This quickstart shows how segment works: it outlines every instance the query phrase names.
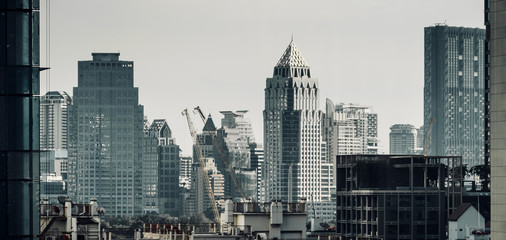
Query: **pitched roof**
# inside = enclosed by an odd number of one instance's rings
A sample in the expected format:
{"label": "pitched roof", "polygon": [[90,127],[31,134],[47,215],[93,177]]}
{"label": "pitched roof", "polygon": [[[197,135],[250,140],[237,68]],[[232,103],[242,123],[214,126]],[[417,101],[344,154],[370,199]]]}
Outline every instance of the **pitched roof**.
{"label": "pitched roof", "polygon": [[453,211],[451,215],[448,217],[448,221],[456,221],[466,212],[468,208],[472,206],[472,204],[470,203],[462,203],[457,209]]}
{"label": "pitched roof", "polygon": [[217,130],[212,119],[211,115],[209,114],[208,118],[207,119],[204,128],[203,126],[203,130],[204,132],[209,131],[215,131]]}
{"label": "pitched roof", "polygon": [[298,49],[297,48],[293,40],[292,40],[285,51],[280,59],[277,64],[276,67],[308,67],[302,55]]}

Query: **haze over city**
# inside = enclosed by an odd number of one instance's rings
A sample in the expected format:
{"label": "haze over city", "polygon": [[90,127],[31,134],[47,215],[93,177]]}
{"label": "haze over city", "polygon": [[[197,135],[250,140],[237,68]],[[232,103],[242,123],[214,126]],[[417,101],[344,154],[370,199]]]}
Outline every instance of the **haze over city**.
{"label": "haze over city", "polygon": [[[313,76],[320,80],[320,109],[324,109],[324,100],[329,97],[335,103],[355,103],[372,107],[378,115],[379,152],[387,153],[389,127],[396,123],[407,123],[419,126],[423,124],[423,28],[438,23],[445,23],[452,26],[483,27],[483,5],[481,1],[463,0],[441,1],[400,1],[394,0],[372,1],[220,1],[94,1],[50,1],[50,64],[46,64],[46,5],[41,3],[41,66],[50,66],[50,90],[63,90],[71,94],[73,87],[77,86],[77,61],[91,59],[91,52],[121,52],[120,59],[135,61],[134,83],[140,90],[139,103],[144,105],[144,113],[149,119],[166,118],[185,155],[190,155],[191,140],[184,118],[179,114],[183,109],[201,106],[205,114],[210,112],[219,126],[220,110],[250,110],[247,115],[252,121],[256,140],[263,141],[263,118],[265,78],[272,76],[273,68],[292,37],[312,70]],[[46,74],[41,73],[41,94],[47,91]],[[195,121],[200,129],[200,121]]]}

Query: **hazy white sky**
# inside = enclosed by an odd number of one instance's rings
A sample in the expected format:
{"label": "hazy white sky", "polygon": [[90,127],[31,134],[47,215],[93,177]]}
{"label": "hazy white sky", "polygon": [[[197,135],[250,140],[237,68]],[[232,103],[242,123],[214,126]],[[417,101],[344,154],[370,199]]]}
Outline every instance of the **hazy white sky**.
{"label": "hazy white sky", "polygon": [[[389,126],[399,123],[408,123],[419,127],[423,122],[423,27],[445,22],[450,26],[483,27],[483,0],[324,0],[317,1],[271,0],[250,1],[242,0],[196,0],[178,1],[156,0],[50,0],[50,77],[50,90],[63,90],[72,95],[72,87],[77,87],[77,61],[91,59],[91,52],[121,52],[120,59],[134,61],[135,86],[139,88],[140,100],[150,121],[156,118],[166,118],[184,155],[191,155],[191,140],[185,118],[180,114],[183,109],[201,106],[205,113],[211,113],[216,125],[220,126],[221,110],[251,110],[247,115],[252,121],[256,139],[263,141],[263,116],[265,79],[272,76],[273,68],[289,43],[292,33],[297,46],[320,84],[320,109],[324,110],[325,99],[329,98],[335,103],[354,103],[371,106],[378,115],[381,152],[388,153]],[[46,67],[46,0],[41,0],[41,65]],[[41,94],[47,91],[45,73],[41,77]],[[204,125],[194,115],[194,121],[199,129]]]}

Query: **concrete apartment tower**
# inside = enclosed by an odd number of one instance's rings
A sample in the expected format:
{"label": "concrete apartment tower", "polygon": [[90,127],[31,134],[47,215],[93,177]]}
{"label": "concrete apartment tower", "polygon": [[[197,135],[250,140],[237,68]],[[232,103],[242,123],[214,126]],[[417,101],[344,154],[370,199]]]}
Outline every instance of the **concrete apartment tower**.
{"label": "concrete apartment tower", "polygon": [[391,155],[398,154],[415,154],[415,149],[417,145],[417,129],[413,125],[409,124],[395,124],[390,127],[389,142],[390,147],[389,151]]}
{"label": "concrete apartment tower", "polygon": [[82,203],[89,202],[92,197],[97,198],[99,205],[105,208],[108,216],[142,215],[142,174],[141,170],[143,134],[143,106],[138,104],[138,89],[133,84],[133,61],[119,61],[119,53],[92,53],[93,60],[78,61],[78,87],[74,87],[74,101],[69,110],[69,190],[74,202]]}
{"label": "concrete apartment tower", "polygon": [[463,164],[467,164],[468,168],[478,165],[484,164],[484,71],[484,52],[485,30],[476,28],[452,27],[443,24],[425,28],[425,73],[424,96],[424,126],[428,133],[433,118],[431,139],[428,154],[439,156],[462,156]]}
{"label": "concrete apartment tower", "polygon": [[336,155],[351,154],[376,154],[378,150],[378,135],[377,126],[378,118],[377,114],[373,112],[371,107],[354,104],[334,104],[330,99],[326,99],[326,114],[324,125],[324,130],[323,138],[327,143],[328,155],[333,161]]}
{"label": "concrete apartment tower", "polygon": [[303,197],[316,202],[321,201],[321,184],[320,180],[321,166],[321,120],[322,114],[318,105],[319,101],[318,80],[311,77],[310,69],[292,40],[274,69],[273,77],[267,78],[265,92],[264,129],[264,148],[265,160],[264,167],[265,201],[278,200],[293,202],[299,201]]}
{"label": "concrete apartment tower", "polygon": [[68,106],[73,103],[71,98],[65,91],[48,91],[45,96],[41,96],[40,103],[40,149],[67,150],[67,144]]}
{"label": "concrete apartment tower", "polygon": [[487,94],[490,100],[490,128],[486,135],[488,139],[486,146],[486,150],[490,149],[491,183],[491,239],[506,239],[506,147],[506,92],[503,87],[506,86],[506,44],[505,46],[506,38],[506,1],[498,0],[485,0],[485,23],[487,27],[486,57],[487,77]]}

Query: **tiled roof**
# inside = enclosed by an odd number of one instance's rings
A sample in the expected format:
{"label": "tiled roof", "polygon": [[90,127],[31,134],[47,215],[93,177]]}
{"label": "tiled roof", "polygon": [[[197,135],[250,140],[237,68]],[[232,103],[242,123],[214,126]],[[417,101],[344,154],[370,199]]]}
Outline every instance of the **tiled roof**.
{"label": "tiled roof", "polygon": [[467,210],[473,204],[469,203],[462,203],[457,209],[453,211],[453,213],[449,216],[448,221],[457,221]]}

